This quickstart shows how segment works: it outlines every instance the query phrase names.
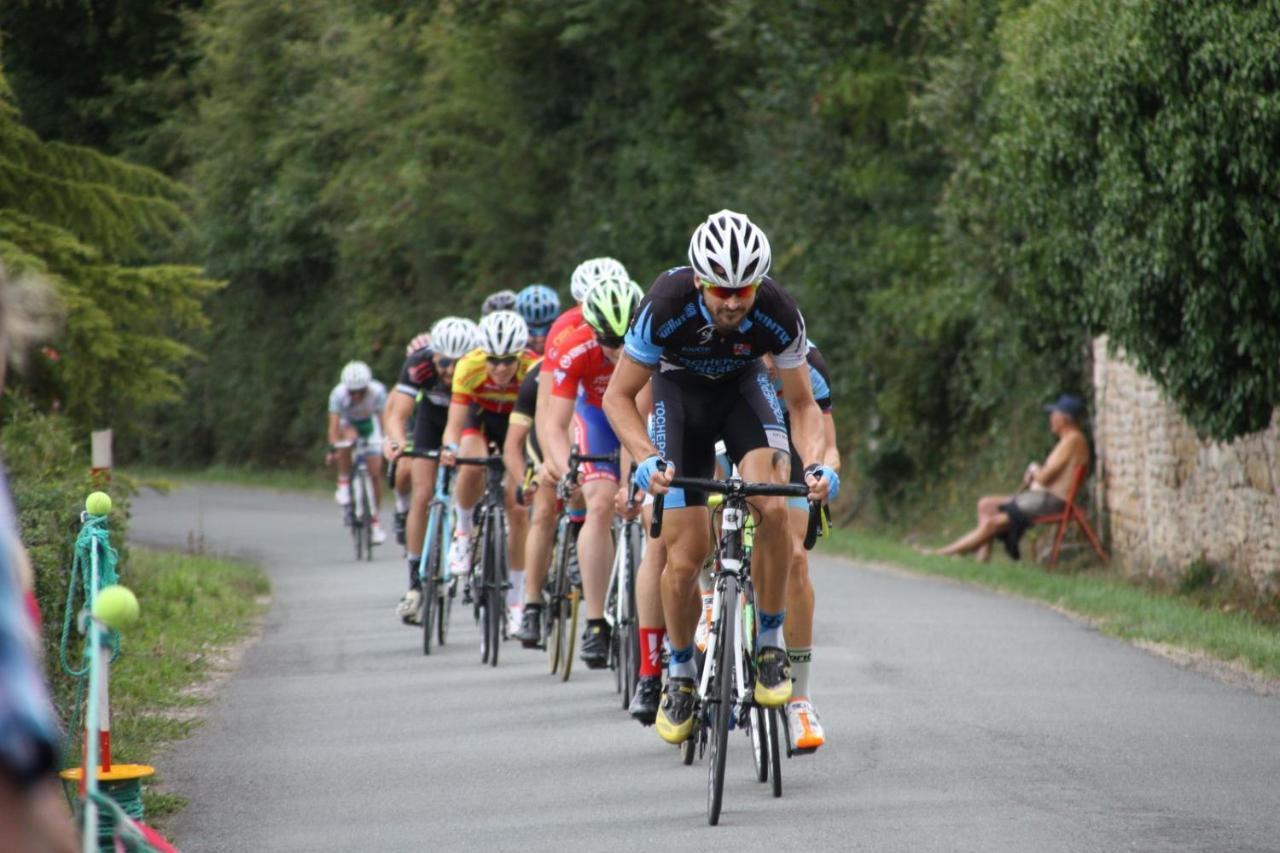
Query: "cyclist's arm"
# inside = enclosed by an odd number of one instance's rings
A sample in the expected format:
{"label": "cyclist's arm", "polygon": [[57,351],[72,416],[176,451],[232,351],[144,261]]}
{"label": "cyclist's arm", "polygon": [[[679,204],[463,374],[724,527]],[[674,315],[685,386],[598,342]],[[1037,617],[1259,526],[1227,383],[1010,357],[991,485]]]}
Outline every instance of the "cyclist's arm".
{"label": "cyclist's arm", "polygon": [[450,403],[447,421],[442,440],[442,446],[457,446],[470,409],[469,404],[454,401]]}
{"label": "cyclist's arm", "polygon": [[518,416],[514,414],[509,419],[506,437],[503,449],[504,462],[507,472],[517,486],[524,481],[525,463],[523,449],[526,438],[531,428],[527,416]]}
{"label": "cyclist's arm", "polygon": [[328,444],[333,445],[339,442],[342,438],[340,430],[340,419],[338,414],[334,413],[329,413],[328,418]]}
{"label": "cyclist's arm", "polygon": [[569,432],[574,412],[574,400],[552,393],[549,398],[546,409],[547,440],[540,445],[545,448],[544,461],[548,474],[558,481],[567,472],[570,447]]}
{"label": "cyclist's arm", "polygon": [[825,437],[824,463],[838,473],[841,467],[841,458],[838,450],[836,429],[832,412],[827,412],[822,415]]}
{"label": "cyclist's arm", "polygon": [[637,399],[649,382],[654,369],[635,360],[625,352],[617,364],[603,399],[603,406],[609,421],[622,444],[635,459],[643,460],[660,453],[649,438]]}
{"label": "cyclist's arm", "polygon": [[402,393],[392,393],[382,414],[384,433],[390,441],[401,447],[406,444],[406,425],[415,405],[414,398]]}
{"label": "cyclist's arm", "polygon": [[821,412],[814,398],[807,364],[789,368],[777,368],[782,384],[782,393],[790,415],[793,442],[805,466],[823,462],[826,437]]}
{"label": "cyclist's arm", "polygon": [[[536,405],[534,416],[534,428],[540,448],[550,448],[549,437],[551,429],[548,417],[548,410],[553,382],[553,378],[544,362],[544,368],[539,372]],[[548,457],[544,453],[544,463]]]}

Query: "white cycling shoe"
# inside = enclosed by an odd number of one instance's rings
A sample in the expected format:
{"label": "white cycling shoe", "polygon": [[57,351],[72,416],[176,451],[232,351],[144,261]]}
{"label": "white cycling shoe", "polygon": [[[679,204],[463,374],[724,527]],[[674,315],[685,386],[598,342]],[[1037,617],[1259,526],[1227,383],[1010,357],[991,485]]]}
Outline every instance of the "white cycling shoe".
{"label": "white cycling shoe", "polygon": [[350,504],[350,487],[344,484],[337,487],[334,494],[335,502],[341,506],[346,506]]}
{"label": "white cycling shoe", "polygon": [[451,544],[448,556],[450,574],[455,577],[465,577],[470,571],[471,544],[470,537],[463,534],[457,534]]}
{"label": "white cycling shoe", "polygon": [[403,596],[396,608],[396,615],[406,624],[415,625],[420,623],[421,599],[421,592],[416,589],[410,589]]}
{"label": "white cycling shoe", "polygon": [[371,544],[378,545],[385,543],[387,536],[378,519],[373,519],[371,527]]}
{"label": "white cycling shoe", "polygon": [[812,703],[807,698],[799,697],[790,700],[786,705],[787,725],[791,742],[792,751],[803,754],[813,752],[825,743],[824,731]]}

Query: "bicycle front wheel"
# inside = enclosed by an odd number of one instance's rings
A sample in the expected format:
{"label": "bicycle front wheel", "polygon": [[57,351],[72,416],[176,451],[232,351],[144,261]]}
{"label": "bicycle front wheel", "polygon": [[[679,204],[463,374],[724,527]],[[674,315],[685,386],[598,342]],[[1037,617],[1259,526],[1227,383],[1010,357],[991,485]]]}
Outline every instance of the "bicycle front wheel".
{"label": "bicycle front wheel", "polygon": [[723,586],[720,611],[716,617],[720,623],[714,627],[717,632],[715,661],[716,671],[711,693],[715,696],[716,705],[711,715],[712,729],[710,736],[710,760],[708,764],[708,792],[707,804],[709,825],[718,825],[722,806],[729,724],[734,708],[735,609],[738,605],[738,592],[736,578],[732,575],[722,575]]}
{"label": "bicycle front wheel", "polygon": [[550,593],[546,614],[545,637],[550,674],[556,674],[559,669],[564,650],[564,627],[567,623],[568,581],[567,556],[567,533],[563,521],[558,528],[551,574],[548,583]]}
{"label": "bicycle front wheel", "polygon": [[488,601],[486,609],[490,612],[488,627],[490,652],[489,661],[491,666],[497,666],[502,636],[507,616],[505,589],[505,526],[501,512],[496,510],[490,515],[487,533],[490,539],[488,550],[490,556],[485,565],[485,588]]}
{"label": "bicycle front wheel", "polygon": [[772,777],[772,791],[774,798],[782,796],[782,785],[780,737],[783,733],[784,726],[783,721],[785,712],[776,708],[769,708],[766,715],[768,721],[769,749]]}

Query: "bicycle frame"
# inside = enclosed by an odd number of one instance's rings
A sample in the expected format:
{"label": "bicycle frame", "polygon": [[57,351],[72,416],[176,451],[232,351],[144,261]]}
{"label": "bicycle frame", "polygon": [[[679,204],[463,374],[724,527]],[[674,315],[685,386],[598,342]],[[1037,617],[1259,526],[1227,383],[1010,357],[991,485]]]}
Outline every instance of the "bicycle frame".
{"label": "bicycle frame", "polygon": [[[431,549],[438,547],[438,543],[448,543],[453,539],[454,515],[450,508],[449,489],[451,478],[451,469],[444,466],[438,466],[435,490],[427,509],[428,523],[424,536],[418,571],[419,581],[426,581],[426,567]],[[447,558],[441,561],[441,580],[446,583],[452,578]],[[432,509],[435,505],[444,505],[444,511],[441,515],[442,520],[441,529],[436,530],[436,519]],[[438,451],[432,451],[437,455],[433,458],[438,458]]]}

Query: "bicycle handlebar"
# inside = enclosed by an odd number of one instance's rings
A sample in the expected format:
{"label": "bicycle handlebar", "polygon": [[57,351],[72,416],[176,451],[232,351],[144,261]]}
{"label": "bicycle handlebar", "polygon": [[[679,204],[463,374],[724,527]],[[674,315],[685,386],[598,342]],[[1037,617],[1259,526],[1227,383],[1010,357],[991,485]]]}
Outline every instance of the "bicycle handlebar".
{"label": "bicycle handlebar", "polygon": [[[809,490],[807,486],[800,484],[749,483],[738,479],[722,480],[681,477],[676,476],[670,483],[671,487],[697,490],[744,498],[758,496],[807,497]],[[809,500],[809,514],[804,541],[804,550],[811,550],[816,542],[822,519],[822,503]],[[651,538],[659,538],[661,534],[665,495],[657,495],[654,500],[650,534]],[[659,463],[659,470],[665,470],[665,464]]]}
{"label": "bicycle handlebar", "polygon": [[494,455],[483,457],[455,457],[454,461],[456,465],[469,465],[493,467],[506,467],[503,455]]}

